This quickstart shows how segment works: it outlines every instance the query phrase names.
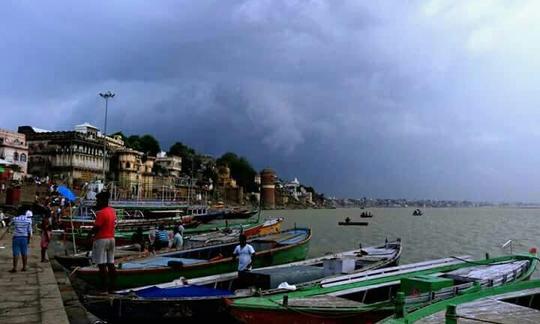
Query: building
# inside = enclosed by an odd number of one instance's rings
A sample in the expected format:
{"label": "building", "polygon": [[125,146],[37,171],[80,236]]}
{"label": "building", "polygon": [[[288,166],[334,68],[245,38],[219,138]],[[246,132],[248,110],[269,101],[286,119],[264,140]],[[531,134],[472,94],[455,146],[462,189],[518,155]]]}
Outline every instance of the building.
{"label": "building", "polygon": [[[115,137],[103,136],[97,127],[85,123],[77,126],[71,131],[49,131],[29,126],[20,126],[17,131],[26,138],[28,145],[28,173],[37,176],[49,176],[53,179],[66,181],[70,185],[75,186],[98,179],[102,179],[103,167],[108,174],[110,167],[110,157],[114,155],[116,151],[125,147],[121,138]],[[104,146],[106,142],[106,154],[104,154]]]}
{"label": "building", "polygon": [[261,203],[264,208],[269,209],[274,209],[276,204],[275,193],[276,191],[275,186],[276,176],[274,171],[268,168],[261,171],[260,175],[261,179]]}
{"label": "building", "polygon": [[163,173],[163,175],[171,176],[176,178],[180,177],[182,169],[182,158],[174,155],[169,156],[164,152],[160,152],[156,158],[155,164]]}
{"label": "building", "polygon": [[12,165],[16,165],[16,168],[12,168],[14,172],[14,178],[19,178],[27,174],[28,156],[29,153],[27,140],[25,135],[7,130],[0,129],[0,159],[4,160]]}

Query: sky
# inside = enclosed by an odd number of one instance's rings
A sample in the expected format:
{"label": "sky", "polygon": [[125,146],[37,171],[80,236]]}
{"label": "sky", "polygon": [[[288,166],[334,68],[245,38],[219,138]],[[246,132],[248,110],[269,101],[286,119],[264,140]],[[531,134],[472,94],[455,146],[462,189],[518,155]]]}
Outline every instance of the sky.
{"label": "sky", "polygon": [[54,130],[67,130],[85,121],[102,128],[104,120],[104,103],[97,93],[109,90],[117,94],[109,105],[108,130],[134,134],[153,134],[165,150],[177,140],[216,157],[230,150],[248,158],[256,169],[271,167],[284,179],[296,178],[329,196],[540,202],[540,111],[539,107],[540,67],[540,1],[463,1],[455,0],[397,1],[315,0],[311,1],[251,0],[93,1],[89,2],[8,0],[0,2],[0,128],[16,130],[21,124]]}

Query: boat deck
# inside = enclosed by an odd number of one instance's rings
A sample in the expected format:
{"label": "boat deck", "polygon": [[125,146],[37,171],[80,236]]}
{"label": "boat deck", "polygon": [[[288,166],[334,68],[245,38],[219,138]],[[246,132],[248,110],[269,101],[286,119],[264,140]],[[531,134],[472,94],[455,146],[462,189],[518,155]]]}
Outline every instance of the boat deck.
{"label": "boat deck", "polygon": [[[540,311],[536,309],[522,306],[494,298],[488,298],[465,304],[457,306],[458,323],[513,323],[540,323]],[[445,322],[445,311],[441,311],[418,321],[416,323],[428,324]],[[515,293],[503,295],[505,299],[521,296],[519,291]],[[540,288],[532,290],[528,290],[526,294],[540,294]]]}

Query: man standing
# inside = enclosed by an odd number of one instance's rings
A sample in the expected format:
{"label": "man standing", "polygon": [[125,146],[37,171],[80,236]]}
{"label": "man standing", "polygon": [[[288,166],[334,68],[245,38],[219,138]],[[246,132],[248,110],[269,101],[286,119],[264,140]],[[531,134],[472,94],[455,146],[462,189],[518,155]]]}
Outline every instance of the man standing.
{"label": "man standing", "polygon": [[12,219],[12,223],[14,230],[12,241],[13,263],[13,268],[8,272],[15,273],[18,262],[18,256],[21,255],[23,265],[21,271],[26,271],[27,261],[28,245],[30,241],[32,234],[32,226],[31,222],[27,217],[24,209],[20,211],[20,215]]}
{"label": "man standing", "polygon": [[247,239],[245,235],[241,234],[239,238],[239,245],[235,247],[233,254],[233,258],[238,258],[239,262],[238,267],[238,272],[243,272],[252,270],[252,257],[255,253],[254,248],[249,244],[247,244]]}
{"label": "man standing", "polygon": [[115,232],[116,214],[114,209],[109,206],[109,193],[106,191],[102,191],[96,195],[96,216],[93,231],[95,233],[92,252],[92,259],[94,263],[98,265],[100,276],[102,280],[103,290],[109,290],[109,292],[114,290],[114,283],[116,274],[114,262],[115,242],[114,238]]}

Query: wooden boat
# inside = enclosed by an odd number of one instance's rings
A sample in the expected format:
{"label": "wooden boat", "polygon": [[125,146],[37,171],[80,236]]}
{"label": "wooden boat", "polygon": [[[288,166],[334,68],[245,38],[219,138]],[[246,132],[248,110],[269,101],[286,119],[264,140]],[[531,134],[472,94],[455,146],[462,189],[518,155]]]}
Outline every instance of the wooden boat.
{"label": "wooden boat", "polygon": [[382,323],[421,323],[426,324],[445,323],[455,323],[463,321],[474,323],[540,323],[540,280],[532,280],[530,281],[523,281],[482,289],[436,302],[407,314],[402,317],[391,317],[380,322]]}
{"label": "wooden boat", "polygon": [[[117,264],[115,288],[122,289],[171,281],[181,276],[188,278],[199,277],[235,271],[238,263],[233,260],[232,254],[237,242],[223,244],[215,245],[187,250],[171,252],[144,258],[137,258]],[[257,252],[253,264],[255,268],[304,260],[307,254],[311,237],[311,230],[306,228],[294,228],[279,233],[256,237],[248,240]],[[75,276],[92,286],[96,286],[100,284],[99,272],[96,266],[80,268],[74,272]]]}
{"label": "wooden boat", "polygon": [[[371,323],[384,319],[397,311],[406,312],[422,307],[442,299],[447,299],[479,289],[503,285],[528,279],[536,269],[537,261],[536,256],[506,256],[476,261],[471,261],[461,258],[452,258],[372,271],[356,275],[349,275],[330,279],[296,291],[232,300],[229,305],[233,316],[242,322],[259,324],[280,322],[285,323]],[[397,299],[396,305],[392,302]]]}
{"label": "wooden boat", "polygon": [[[227,318],[226,309],[223,298],[233,298],[254,295],[257,289],[268,289],[279,290],[278,285],[283,281],[298,287],[340,274],[342,269],[335,265],[348,260],[354,264],[351,274],[396,265],[399,260],[402,249],[401,240],[391,242],[386,242],[382,245],[333,254],[307,260],[281,265],[256,269],[239,280],[237,272],[185,280],[177,280],[164,284],[120,291],[114,294],[97,296],[87,295],[83,299],[87,308],[98,317],[115,322],[129,322],[145,320],[158,320],[162,322],[184,320],[200,320],[204,321],[223,320]],[[242,284],[250,289],[238,289]]]}
{"label": "wooden boat", "polygon": [[[237,241],[240,234],[245,234],[248,238],[259,235],[266,235],[280,232],[283,218],[273,218],[266,221],[258,225],[246,228],[238,227],[222,229],[218,231],[201,234],[197,234],[184,237],[184,244],[183,249],[189,249],[193,248],[233,242]],[[54,257],[64,268],[69,269],[77,267],[91,266],[91,251],[87,251],[82,253],[78,253],[74,255],[58,255]],[[127,244],[117,246],[115,250],[115,258],[119,263],[125,258],[133,257],[139,255],[147,256],[148,254],[140,249],[140,245],[136,244]],[[178,249],[164,249],[155,253],[160,254],[176,251]],[[128,240],[115,240],[121,243],[127,242],[131,243],[131,238]]]}

